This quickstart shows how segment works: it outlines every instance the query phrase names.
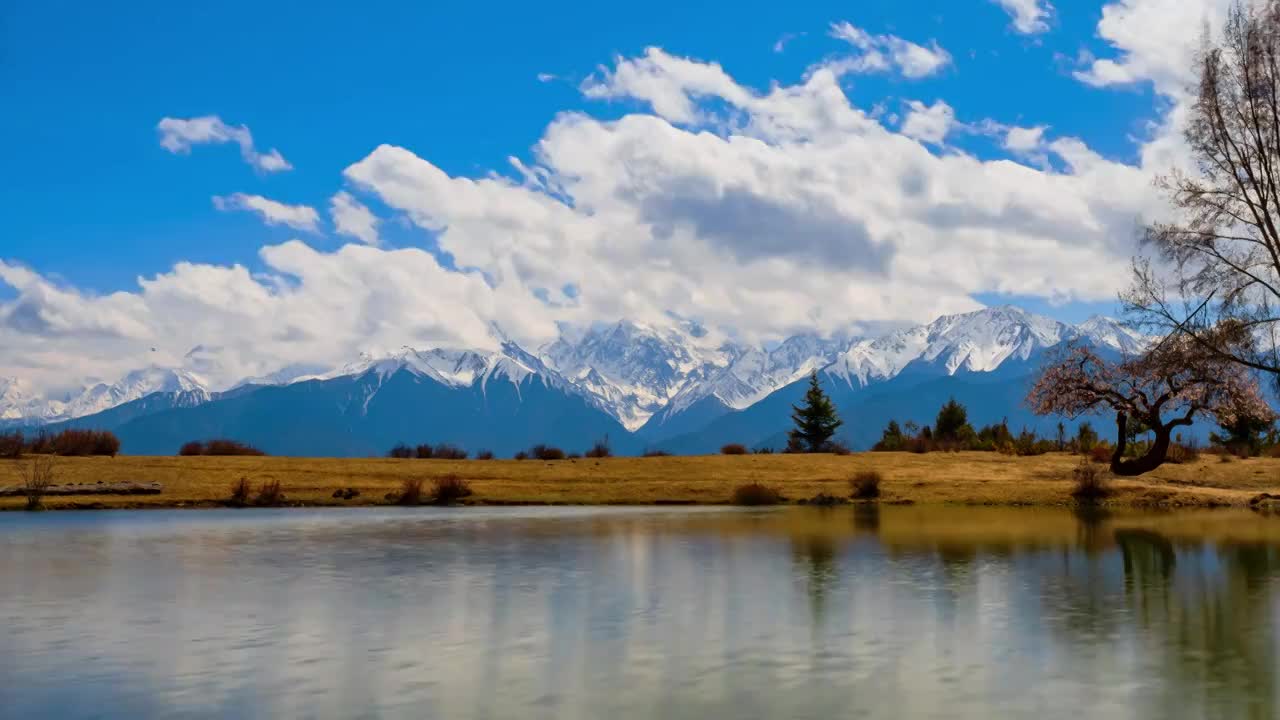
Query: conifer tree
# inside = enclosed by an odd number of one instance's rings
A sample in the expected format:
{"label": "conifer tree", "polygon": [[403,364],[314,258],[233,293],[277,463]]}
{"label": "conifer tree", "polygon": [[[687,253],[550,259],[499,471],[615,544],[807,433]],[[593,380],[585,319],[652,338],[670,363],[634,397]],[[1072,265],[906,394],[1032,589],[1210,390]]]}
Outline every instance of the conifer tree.
{"label": "conifer tree", "polygon": [[802,405],[793,407],[792,419],[796,426],[789,434],[791,445],[805,448],[809,452],[821,452],[826,451],[835,432],[843,423],[830,400],[820,386],[816,371],[811,374],[809,386]]}

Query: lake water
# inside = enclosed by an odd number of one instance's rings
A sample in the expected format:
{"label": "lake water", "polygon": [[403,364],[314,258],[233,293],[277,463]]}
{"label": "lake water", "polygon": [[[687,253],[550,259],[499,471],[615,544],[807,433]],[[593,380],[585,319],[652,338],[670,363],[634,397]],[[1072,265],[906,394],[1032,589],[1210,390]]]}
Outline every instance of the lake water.
{"label": "lake water", "polygon": [[1276,718],[1279,644],[1280,521],[1248,514],[1104,515],[1025,509],[866,507],[828,510],[478,509],[92,512],[0,515],[0,718],[291,717],[534,718],[623,720],[629,718]]}

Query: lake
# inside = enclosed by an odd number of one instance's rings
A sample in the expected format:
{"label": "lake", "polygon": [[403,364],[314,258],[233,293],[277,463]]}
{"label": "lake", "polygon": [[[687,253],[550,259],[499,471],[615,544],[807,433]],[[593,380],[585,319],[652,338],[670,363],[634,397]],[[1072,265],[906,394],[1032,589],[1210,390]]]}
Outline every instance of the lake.
{"label": "lake", "polygon": [[1156,515],[1014,508],[867,506],[821,510],[518,508],[172,511],[0,514],[0,718],[286,717],[337,718],[990,718],[1277,718],[1280,587],[1280,520],[1234,511]]}

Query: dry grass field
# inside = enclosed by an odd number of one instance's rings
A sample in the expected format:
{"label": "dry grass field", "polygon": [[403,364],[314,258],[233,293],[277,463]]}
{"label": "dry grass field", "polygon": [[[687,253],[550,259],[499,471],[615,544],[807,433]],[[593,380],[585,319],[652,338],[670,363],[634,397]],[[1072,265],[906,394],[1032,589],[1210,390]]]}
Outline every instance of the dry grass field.
{"label": "dry grass field", "polygon": [[[553,461],[281,458],[277,457],[139,457],[57,458],[56,483],[160,482],[165,490],[160,495],[132,496],[89,495],[45,498],[47,508],[217,507],[228,503],[234,485],[243,477],[255,491],[264,483],[279,482],[288,505],[343,506],[388,504],[387,494],[398,493],[406,479],[421,478],[428,489],[435,478],[454,473],[468,482],[475,493],[465,501],[474,504],[728,504],[736,486],[756,481],[777,488],[788,501],[807,499],[821,493],[848,497],[848,479],[857,471],[874,470],[883,476],[881,503],[890,504],[1055,506],[1071,504],[1071,471],[1081,459],[1064,453],[1022,458],[990,453],[959,453],[868,453],[849,455],[760,455],[587,459]],[[1258,492],[1280,492],[1280,459],[1222,460],[1209,454],[1192,464],[1165,466],[1142,478],[1111,481],[1112,494],[1104,503],[1112,507],[1244,507]],[[18,484],[18,461],[0,461],[0,487]],[[21,497],[0,498],[0,509],[18,509],[25,503]],[[360,496],[347,500],[332,497],[335,489],[356,488]]]}

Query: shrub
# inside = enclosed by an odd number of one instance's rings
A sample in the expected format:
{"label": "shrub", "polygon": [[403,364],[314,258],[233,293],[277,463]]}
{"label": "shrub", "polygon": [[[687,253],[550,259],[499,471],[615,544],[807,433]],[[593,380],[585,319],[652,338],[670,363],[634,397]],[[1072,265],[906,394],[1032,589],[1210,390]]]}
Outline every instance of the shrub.
{"label": "shrub", "polygon": [[1110,463],[1113,450],[1109,446],[1099,444],[1092,446],[1088,453],[1089,459],[1096,463],[1101,463],[1105,464]]}
{"label": "shrub", "polygon": [[643,453],[643,457],[666,457],[671,456],[671,453],[662,450],[654,449],[646,449]]}
{"label": "shrub", "polygon": [[266,453],[248,444],[229,439],[215,439],[207,441],[204,445],[204,454],[211,456],[264,456]]}
{"label": "shrub", "polygon": [[246,477],[242,477],[232,485],[230,501],[233,505],[242,506],[248,503],[251,492],[250,482]]}
{"label": "shrub", "polygon": [[460,447],[452,444],[442,443],[435,446],[432,452],[433,457],[437,459],[454,460],[465,460],[468,456],[468,452]]}
{"label": "shrub", "polygon": [[723,445],[720,452],[725,455],[744,455],[748,453],[747,449],[744,445],[736,443]]}
{"label": "shrub", "polygon": [[433,484],[433,498],[435,503],[443,505],[452,504],[463,498],[470,497],[473,493],[468,483],[457,475],[449,474],[436,479]]}
{"label": "shrub", "polygon": [[26,443],[23,434],[19,431],[15,431],[8,433],[0,434],[0,458],[5,459],[17,459],[21,457]]}
{"label": "shrub", "polygon": [[198,456],[205,455],[205,447],[204,443],[197,441],[191,441],[184,444],[179,448],[178,456]]}
{"label": "shrub", "polygon": [[1083,459],[1072,472],[1072,476],[1075,483],[1071,495],[1078,500],[1087,501],[1097,500],[1107,496],[1110,492],[1106,486],[1105,472],[1087,459]]}
{"label": "shrub", "polygon": [[582,457],[581,453],[573,452],[569,452],[565,457],[571,460],[581,459]]}
{"label": "shrub", "polygon": [[483,449],[476,452],[475,457],[476,460],[490,460],[494,459],[494,453],[489,450]]}
{"label": "shrub", "polygon": [[919,454],[923,454],[929,452],[930,448],[930,439],[921,435],[907,440],[905,444],[905,449],[909,452]]}
{"label": "shrub", "polygon": [[1193,463],[1199,459],[1200,449],[1193,444],[1188,444],[1179,442],[1175,442],[1170,445],[1165,461],[1176,464]]}
{"label": "shrub", "polygon": [[848,456],[852,454],[852,452],[848,446],[841,442],[831,442],[828,447],[829,452],[838,456]]}
{"label": "shrub", "polygon": [[532,447],[528,454],[535,459],[547,461],[561,460],[565,459],[565,452],[559,448],[543,444],[539,444]]}
{"label": "shrub", "polygon": [[407,459],[414,457],[414,450],[404,443],[400,443],[393,447],[388,453],[388,458]]}
{"label": "shrub", "polygon": [[420,444],[415,449],[415,456],[419,459],[430,459],[433,457],[434,451],[433,447],[429,444]]}
{"label": "shrub", "polygon": [[738,486],[733,493],[732,500],[735,505],[754,506],[775,505],[783,501],[782,495],[774,488],[756,482]]}
{"label": "shrub", "polygon": [[82,429],[66,429],[50,437],[43,437],[40,441],[41,449],[47,454],[66,456],[114,456],[119,452],[120,442],[112,432]]}
{"label": "shrub", "polygon": [[33,457],[23,463],[19,470],[22,483],[22,490],[27,499],[26,510],[31,511],[38,511],[43,509],[43,498],[48,489],[54,484],[56,475],[55,460],[51,456],[44,455]]}
{"label": "shrub", "polygon": [[514,460],[521,461],[525,460],[529,458],[529,453],[526,451],[518,451],[513,457]]}
{"label": "shrub", "polygon": [[872,499],[877,498],[881,495],[880,487],[882,480],[881,473],[874,471],[859,471],[849,481],[852,497],[856,499]]}
{"label": "shrub", "polygon": [[763,455],[770,455],[775,453],[775,450],[771,447],[758,447],[753,452],[754,454]]}
{"label": "shrub", "polygon": [[607,458],[613,456],[610,448],[607,437],[598,441],[585,453],[585,457],[590,458]]}
{"label": "shrub", "polygon": [[284,502],[285,497],[282,491],[280,480],[268,480],[264,481],[255,500],[255,504],[259,506],[268,507],[278,506]]}
{"label": "shrub", "polygon": [[417,505],[421,503],[423,482],[422,478],[416,477],[407,477],[402,480],[401,487],[401,491],[397,497],[396,502],[400,505]]}

